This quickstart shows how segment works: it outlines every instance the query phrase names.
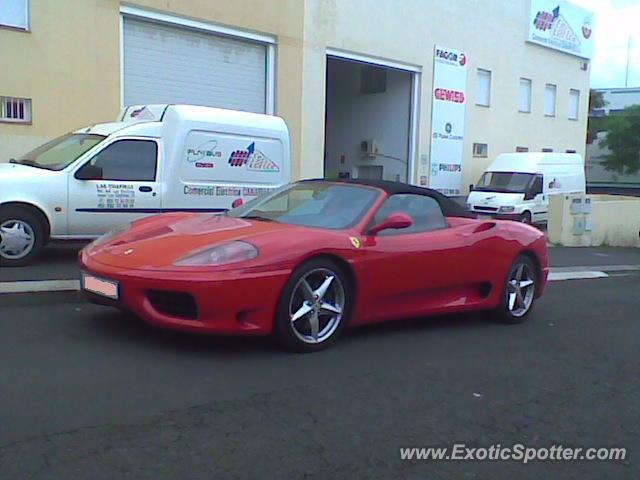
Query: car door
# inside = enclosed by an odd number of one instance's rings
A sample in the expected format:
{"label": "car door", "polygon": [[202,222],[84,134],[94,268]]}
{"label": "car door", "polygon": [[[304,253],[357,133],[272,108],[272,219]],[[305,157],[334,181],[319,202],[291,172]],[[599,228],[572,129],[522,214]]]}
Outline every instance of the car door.
{"label": "car door", "polygon": [[373,321],[419,315],[435,312],[449,304],[464,301],[463,296],[465,281],[465,272],[468,267],[467,256],[470,252],[465,249],[471,240],[449,226],[437,201],[430,196],[410,194],[396,194],[389,197],[381,206],[376,214],[372,225],[379,223],[391,213],[400,212],[408,214],[414,220],[410,228],[395,230],[384,230],[373,236],[366,236],[364,244],[367,254],[367,266],[366,271],[367,285],[360,289],[367,297],[365,301],[367,321]]}
{"label": "car door", "polygon": [[150,214],[159,212],[161,207],[161,194],[158,176],[159,142],[154,138],[119,138],[108,144],[69,176],[69,204],[68,208],[69,232],[70,236],[96,236],[118,226]]}

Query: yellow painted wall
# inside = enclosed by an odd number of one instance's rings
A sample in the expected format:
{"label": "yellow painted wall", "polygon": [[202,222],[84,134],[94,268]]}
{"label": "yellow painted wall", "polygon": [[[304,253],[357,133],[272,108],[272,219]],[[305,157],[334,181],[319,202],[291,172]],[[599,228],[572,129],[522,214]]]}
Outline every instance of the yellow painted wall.
{"label": "yellow painted wall", "polygon": [[0,95],[32,98],[32,125],[0,124],[0,161],[4,161],[56,136],[87,124],[108,120],[113,120],[119,110],[119,46],[118,37],[119,21],[114,12],[118,8],[116,2],[101,0],[40,0],[31,2],[30,33],[0,28]]}
{"label": "yellow painted wall", "polygon": [[[549,242],[565,246],[601,246],[640,247],[640,198],[611,195],[588,195],[591,200],[591,214],[571,215],[571,201],[573,197],[568,195],[551,195],[550,200],[548,227]],[[579,235],[573,234],[573,226],[574,218],[585,218],[591,221],[591,229]]]}
{"label": "yellow painted wall", "polygon": [[[0,28],[0,95],[31,98],[33,106],[33,125],[0,124],[0,161],[5,161],[59,135],[89,124],[114,120],[120,110],[120,3],[116,0],[31,0],[31,32],[25,32]],[[276,95],[276,113],[286,118],[292,134],[292,147],[294,158],[299,158],[301,130],[301,98],[302,80],[299,72],[302,64],[303,0],[235,0],[229,1],[207,0],[140,0],[127,2],[127,5],[272,35],[277,38]],[[298,165],[295,161],[294,175],[298,174]],[[8,64],[16,67],[7,69]]]}

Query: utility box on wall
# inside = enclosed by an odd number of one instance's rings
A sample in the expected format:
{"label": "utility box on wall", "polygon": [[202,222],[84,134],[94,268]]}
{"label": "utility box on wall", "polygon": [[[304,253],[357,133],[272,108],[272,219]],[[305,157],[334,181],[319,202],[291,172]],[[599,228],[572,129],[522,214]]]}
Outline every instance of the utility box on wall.
{"label": "utility box on wall", "polygon": [[592,231],[593,223],[591,218],[592,206],[591,199],[585,195],[570,195],[565,197],[570,201],[570,213],[572,217],[572,228],[571,233],[575,236],[579,236],[587,234]]}

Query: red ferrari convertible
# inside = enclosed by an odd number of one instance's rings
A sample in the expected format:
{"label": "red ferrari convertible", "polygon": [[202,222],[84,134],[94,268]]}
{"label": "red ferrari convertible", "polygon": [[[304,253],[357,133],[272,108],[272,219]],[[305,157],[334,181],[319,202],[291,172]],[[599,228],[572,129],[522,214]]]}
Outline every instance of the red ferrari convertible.
{"label": "red ferrari convertible", "polygon": [[276,335],[288,347],[297,351],[315,351],[330,345],[347,325],[354,326],[395,319],[455,312],[490,310],[502,321],[515,324],[529,315],[535,300],[543,293],[549,269],[545,235],[531,226],[508,221],[472,219],[457,203],[432,190],[394,182],[306,180],[291,184],[222,214],[181,212],[152,216],[105,235],[81,251],[82,290],[91,302],[112,305],[134,313],[153,325],[202,333]]}

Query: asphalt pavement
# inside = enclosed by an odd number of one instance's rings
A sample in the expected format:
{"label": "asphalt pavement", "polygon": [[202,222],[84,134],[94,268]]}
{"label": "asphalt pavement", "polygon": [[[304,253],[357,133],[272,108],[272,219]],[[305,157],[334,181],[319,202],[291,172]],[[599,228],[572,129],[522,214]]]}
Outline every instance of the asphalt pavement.
{"label": "asphalt pavement", "polygon": [[[129,315],[58,294],[0,295],[0,417],[0,479],[191,479],[320,478],[445,479],[524,478],[637,479],[640,475],[640,388],[637,383],[640,366],[640,324],[637,313],[640,300],[640,273],[631,269],[614,269],[605,279],[554,281],[525,324],[508,326],[496,324],[482,314],[401,321],[349,331],[330,350],[308,355],[285,353],[269,338],[234,338],[202,337],[152,329]],[[450,446],[456,442],[478,447],[523,443],[527,446],[619,446],[628,448],[628,459],[614,462],[536,462],[526,465],[514,462],[402,461],[400,447]],[[551,249],[553,266],[640,265],[639,251],[622,249]],[[45,271],[76,273],[72,266],[77,252],[66,246],[68,257],[51,253]],[[28,269],[0,269],[4,283],[10,278],[29,279]]]}

